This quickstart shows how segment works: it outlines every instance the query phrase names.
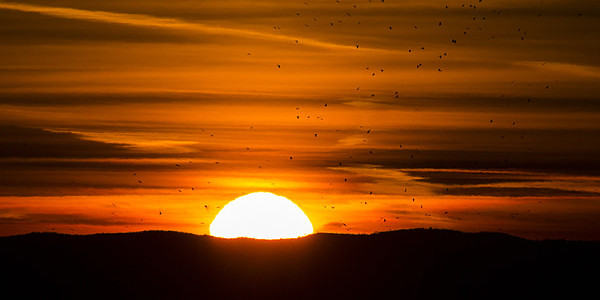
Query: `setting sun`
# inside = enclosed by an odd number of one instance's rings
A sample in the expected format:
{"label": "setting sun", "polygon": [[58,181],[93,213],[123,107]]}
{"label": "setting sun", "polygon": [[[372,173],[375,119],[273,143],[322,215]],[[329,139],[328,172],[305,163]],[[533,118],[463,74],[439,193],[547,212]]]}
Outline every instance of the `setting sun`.
{"label": "setting sun", "polygon": [[295,238],[307,235],[313,233],[313,228],[309,219],[299,207],[287,198],[270,193],[262,192],[258,192],[242,196],[232,201],[223,207],[210,226],[210,234],[218,237],[229,238],[246,237],[260,239],[272,239]]}

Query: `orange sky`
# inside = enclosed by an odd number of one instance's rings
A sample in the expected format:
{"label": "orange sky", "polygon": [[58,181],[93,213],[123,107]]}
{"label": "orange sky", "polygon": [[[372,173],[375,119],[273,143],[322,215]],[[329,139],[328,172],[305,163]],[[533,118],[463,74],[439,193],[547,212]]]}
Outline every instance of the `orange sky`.
{"label": "orange sky", "polygon": [[458,2],[428,1],[219,1],[61,1],[0,1],[0,236],[45,230],[72,233],[116,232],[161,229],[204,234],[220,207],[245,193],[267,191],[288,197],[306,212],[317,231],[360,233],[418,227],[446,228],[467,231],[501,231],[529,238],[599,239],[600,205],[600,105],[600,45],[596,33],[600,20],[600,5],[594,1],[474,1]]}

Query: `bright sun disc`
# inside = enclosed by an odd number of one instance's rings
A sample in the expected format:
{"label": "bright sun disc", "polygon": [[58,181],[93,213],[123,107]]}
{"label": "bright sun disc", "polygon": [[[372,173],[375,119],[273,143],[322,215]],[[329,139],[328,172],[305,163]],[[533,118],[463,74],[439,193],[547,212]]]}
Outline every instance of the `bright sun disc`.
{"label": "bright sun disc", "polygon": [[242,196],[228,203],[217,215],[210,226],[210,234],[217,237],[230,238],[246,237],[260,239],[272,239],[295,238],[308,235],[313,233],[313,228],[309,219],[299,207],[287,198],[270,193],[262,192],[258,192]]}

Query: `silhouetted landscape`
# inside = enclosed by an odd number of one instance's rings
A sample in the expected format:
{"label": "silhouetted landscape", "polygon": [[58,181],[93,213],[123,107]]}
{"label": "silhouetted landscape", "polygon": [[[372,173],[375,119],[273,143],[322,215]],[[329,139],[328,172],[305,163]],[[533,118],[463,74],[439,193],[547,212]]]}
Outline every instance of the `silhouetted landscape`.
{"label": "silhouetted landscape", "polygon": [[51,233],[34,233],[0,238],[0,254],[2,258],[2,287],[4,299],[47,298],[76,299],[375,299],[382,297],[404,299],[516,299],[565,296],[575,299],[594,294],[600,260],[600,242],[555,240],[531,241],[499,233],[462,233],[458,231],[415,229],[387,232],[369,235],[316,234],[300,239],[283,240],[223,239],[177,232],[155,231],[116,234],[70,235]]}

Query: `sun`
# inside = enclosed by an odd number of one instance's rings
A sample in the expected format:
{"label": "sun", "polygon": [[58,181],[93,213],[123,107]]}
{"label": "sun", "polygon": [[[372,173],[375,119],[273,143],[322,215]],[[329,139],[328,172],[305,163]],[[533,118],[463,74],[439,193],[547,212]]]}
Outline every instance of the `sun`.
{"label": "sun", "polygon": [[210,234],[217,237],[232,238],[245,237],[259,239],[274,239],[295,238],[308,235],[313,233],[313,228],[309,219],[299,207],[287,198],[270,193],[264,192],[257,192],[242,196],[228,203],[217,215],[210,226]]}

